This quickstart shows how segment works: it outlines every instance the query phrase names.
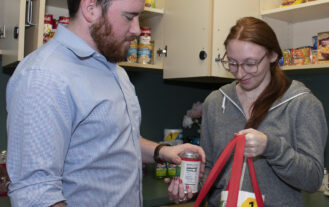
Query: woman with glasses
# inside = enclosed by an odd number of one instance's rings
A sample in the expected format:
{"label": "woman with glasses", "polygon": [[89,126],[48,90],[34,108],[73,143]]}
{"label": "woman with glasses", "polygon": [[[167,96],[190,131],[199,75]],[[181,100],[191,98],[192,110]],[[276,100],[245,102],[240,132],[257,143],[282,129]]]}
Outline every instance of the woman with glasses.
{"label": "woman with glasses", "polygon": [[[232,137],[238,134],[246,134],[245,157],[253,157],[258,182],[261,192],[265,197],[264,202],[267,207],[274,206],[302,207],[303,203],[301,191],[316,192],[321,184],[324,170],[324,150],[327,134],[327,125],[323,107],[321,103],[302,82],[290,81],[277,64],[282,56],[282,52],[275,34],[268,24],[259,19],[251,17],[240,18],[231,30],[224,44],[227,51],[221,61],[225,69],[232,73],[236,80],[211,93],[206,99],[203,105],[201,144],[206,153],[206,175],[209,173],[217,159]],[[219,206],[221,194],[228,184],[233,159],[229,159],[230,164],[226,165],[213,186],[208,201],[209,206]],[[240,186],[243,191],[253,192],[248,167],[243,172],[244,177]]]}

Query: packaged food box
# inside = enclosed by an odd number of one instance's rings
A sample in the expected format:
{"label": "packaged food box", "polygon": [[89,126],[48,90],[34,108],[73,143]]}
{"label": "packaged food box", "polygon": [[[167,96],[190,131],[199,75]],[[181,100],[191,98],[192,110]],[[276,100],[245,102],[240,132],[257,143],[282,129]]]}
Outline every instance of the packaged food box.
{"label": "packaged food box", "polygon": [[286,49],[288,50],[284,50],[282,51],[283,57],[283,64],[284,66],[291,65],[292,63],[292,56],[290,52],[290,49]]}
{"label": "packaged food box", "polygon": [[290,5],[295,5],[307,2],[307,0],[282,0],[281,7],[292,6]]}
{"label": "packaged food box", "polygon": [[320,32],[322,33],[318,33],[318,49],[317,53],[318,63],[329,63],[329,32]]}
{"label": "packaged food box", "polygon": [[312,64],[316,64],[318,61],[317,54],[317,50],[316,49],[312,49],[311,52],[311,62]]}

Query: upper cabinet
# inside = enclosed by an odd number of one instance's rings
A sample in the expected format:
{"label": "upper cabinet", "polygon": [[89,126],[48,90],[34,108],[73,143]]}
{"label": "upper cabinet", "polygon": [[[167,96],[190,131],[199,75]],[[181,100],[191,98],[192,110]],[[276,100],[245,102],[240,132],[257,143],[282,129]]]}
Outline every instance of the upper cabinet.
{"label": "upper cabinet", "polygon": [[38,37],[42,34],[43,28],[40,27],[42,23],[44,13],[40,13],[40,7],[44,7],[44,1],[30,0],[1,0],[0,5],[1,10],[0,21],[0,27],[4,35],[0,39],[0,49],[2,53],[2,64],[6,65],[22,60],[24,56],[41,46],[41,42],[38,42]]}
{"label": "upper cabinet", "polygon": [[[151,37],[154,42],[152,55],[153,60],[152,64],[135,64],[123,62],[119,64],[125,67],[134,67],[158,69],[163,69],[163,74],[165,79],[184,78],[208,79],[217,78],[233,78],[231,74],[224,70],[219,60],[225,52],[223,43],[230,29],[240,17],[249,16],[260,17],[270,24],[277,34],[282,49],[295,48],[312,44],[312,39],[318,32],[329,31],[329,0],[319,0],[298,5],[280,8],[281,0],[227,0],[223,1],[213,0],[156,0],[155,8],[146,8],[140,18],[140,25],[151,27]],[[66,0],[0,0],[0,28],[6,27],[5,37],[1,39],[0,31],[0,54],[2,54],[2,64],[5,65],[22,60],[28,54],[43,44],[44,14],[53,14],[56,19],[60,16],[68,16],[66,5]],[[291,66],[284,66],[285,70],[329,67],[329,64],[313,64],[315,65]]]}
{"label": "upper cabinet", "polygon": [[[260,6],[261,10],[260,13],[262,18],[269,23],[276,33],[282,49],[296,48],[306,46],[312,46],[312,37],[317,35],[317,33],[329,31],[329,0],[318,0],[296,5],[280,8],[281,0],[260,0]],[[322,63],[320,64],[298,65],[284,66],[283,69],[287,70],[314,69],[319,68],[329,68],[329,63]]]}
{"label": "upper cabinet", "polygon": [[164,28],[164,43],[167,48],[167,56],[164,60],[164,78],[196,78],[200,79],[212,77],[227,78],[232,78],[233,76],[223,68],[219,60],[224,55],[225,51],[223,43],[232,25],[235,25],[237,19],[244,16],[259,16],[259,0],[237,0],[233,1],[203,0],[187,0],[171,1],[167,0],[165,3]]}

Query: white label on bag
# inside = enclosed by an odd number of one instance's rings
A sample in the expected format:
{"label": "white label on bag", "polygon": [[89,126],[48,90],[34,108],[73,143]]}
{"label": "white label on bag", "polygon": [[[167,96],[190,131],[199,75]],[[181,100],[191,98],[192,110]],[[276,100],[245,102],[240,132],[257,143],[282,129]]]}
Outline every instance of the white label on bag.
{"label": "white label on bag", "polygon": [[[237,206],[240,207],[258,207],[256,200],[255,194],[250,192],[244,191],[239,191],[238,200]],[[228,191],[222,191],[221,194],[221,200],[219,206],[220,207],[226,207],[227,205]],[[263,195],[262,194],[263,200],[265,200],[265,196]]]}

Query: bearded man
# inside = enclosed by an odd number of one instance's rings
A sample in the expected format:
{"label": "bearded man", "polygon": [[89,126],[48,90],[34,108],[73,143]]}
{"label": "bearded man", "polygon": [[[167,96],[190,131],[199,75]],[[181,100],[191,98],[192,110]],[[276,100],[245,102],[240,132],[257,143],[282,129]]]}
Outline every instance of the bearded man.
{"label": "bearded man", "polygon": [[[142,191],[142,162],[149,163],[160,160],[180,164],[178,153],[192,151],[200,154],[205,163],[205,153],[200,147],[188,144],[177,146],[164,146],[142,138],[140,134],[141,111],[134,88],[123,68],[119,67],[116,63],[125,59],[131,40],[140,34],[139,17],[144,8],[144,0],[68,0],[70,22],[67,27],[60,25],[54,37],[43,46],[26,57],[18,66],[7,85],[8,137],[8,153],[7,166],[10,179],[9,196],[13,207],[69,206],[90,207],[143,206]],[[176,199],[189,199],[193,196],[190,190],[187,194],[179,193]],[[183,192],[182,184],[176,180],[176,190]]]}

